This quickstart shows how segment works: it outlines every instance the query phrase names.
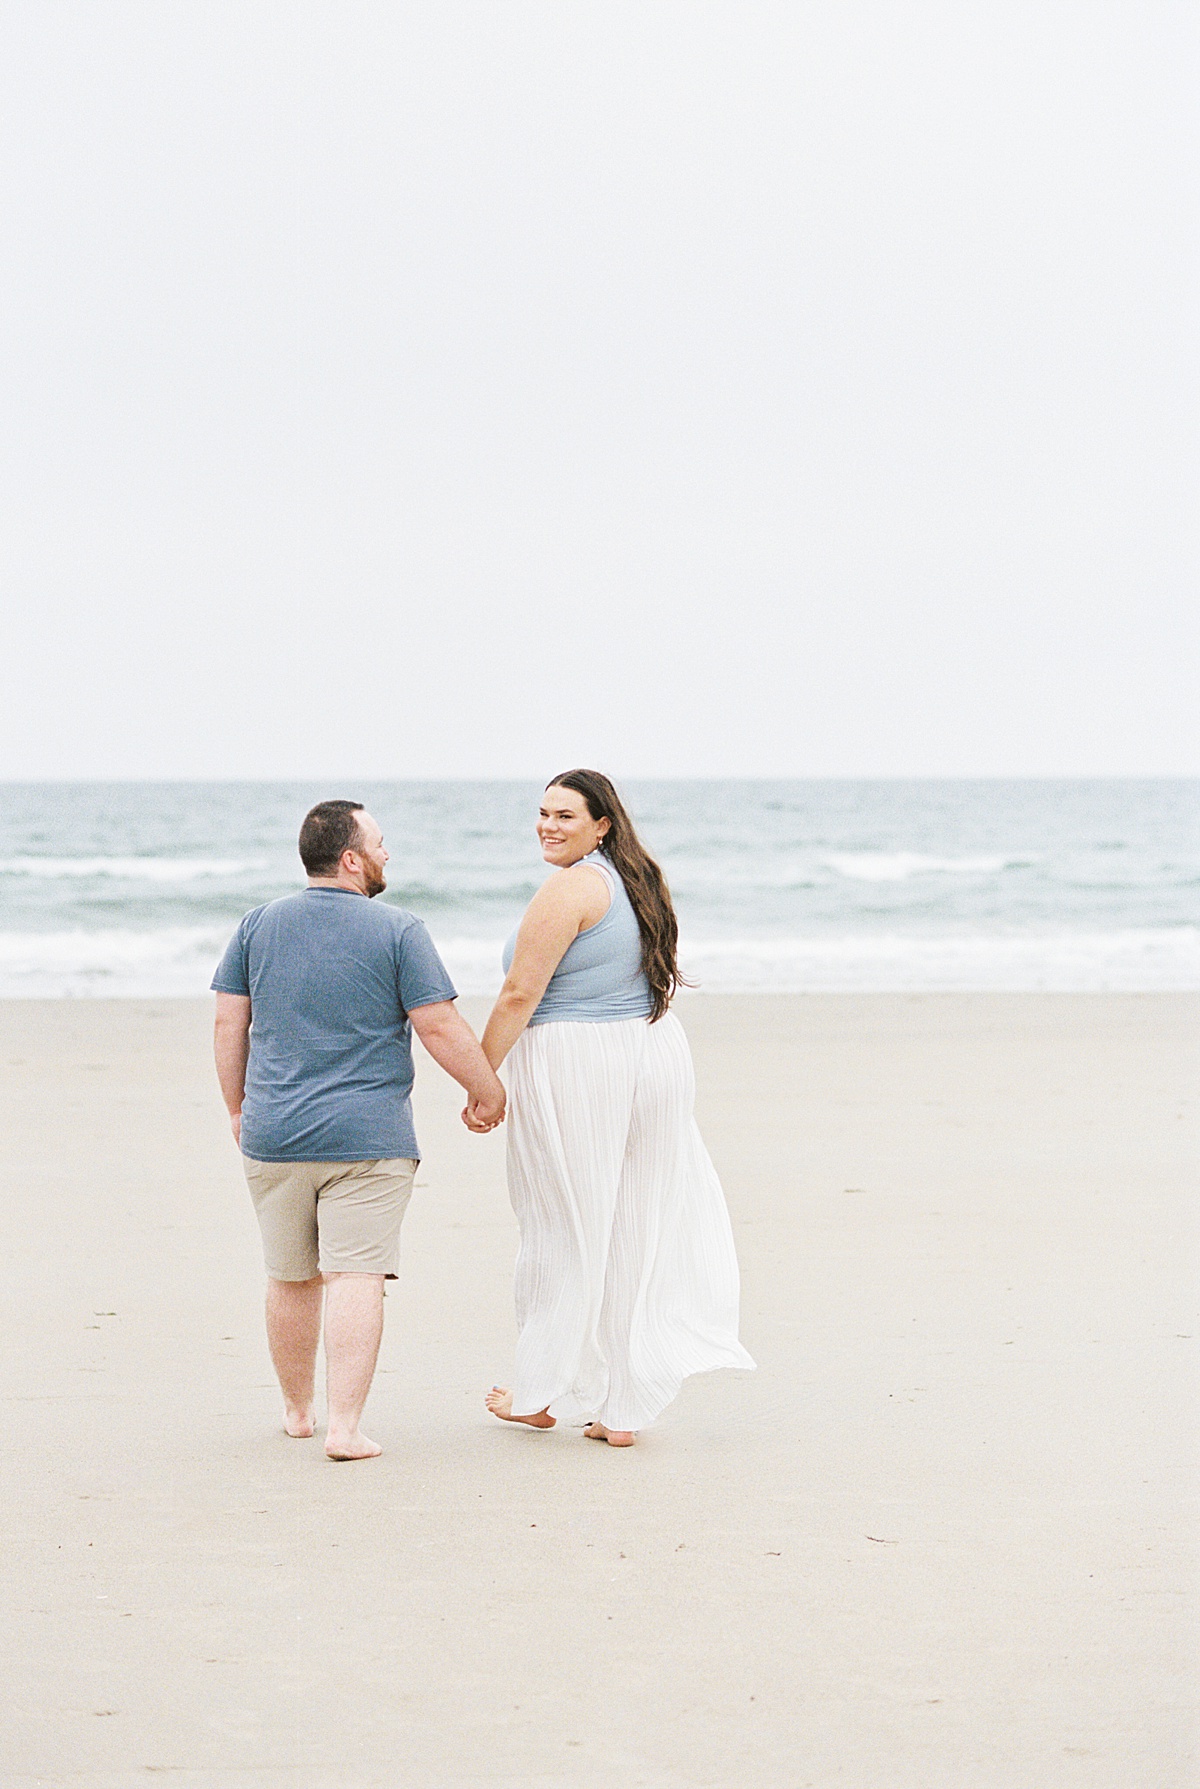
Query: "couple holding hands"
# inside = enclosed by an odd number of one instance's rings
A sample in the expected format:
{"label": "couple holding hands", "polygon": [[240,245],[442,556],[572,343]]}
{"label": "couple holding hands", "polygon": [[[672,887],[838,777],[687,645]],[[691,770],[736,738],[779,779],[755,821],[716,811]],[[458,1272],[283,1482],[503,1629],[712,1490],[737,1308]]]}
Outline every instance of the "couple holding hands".
{"label": "couple holding hands", "polygon": [[668,1007],[678,984],[676,920],[667,888],[608,777],[580,769],[556,776],[543,793],[536,832],[552,870],[504,950],[505,980],[480,1042],[454,1007],[456,992],[422,922],[401,908],[379,902],[388,856],[378,824],[358,802],[322,801],[305,818],[298,843],[309,886],[246,914],[214,975],[216,1068],[263,1236],[268,1340],[291,1436],[313,1435],[316,1354],[324,1320],[328,1415],[325,1451],[334,1460],[368,1459],[382,1451],[359,1427],[381,1343],[384,1280],[397,1277],[400,1229],[419,1155],[411,1117],[411,1030],[468,1095],[463,1120],[473,1132],[490,1131],[506,1117],[506,1094],[496,1071],[507,1062],[508,1185],[521,1232],[514,1284],[519,1335],[512,1389],[494,1387],[485,1400],[495,1417],[544,1429],[568,1414],[589,1416],[586,1435],[627,1447],[696,1372],[755,1364],[737,1340],[739,1273],[723,1192],[694,1121],[694,1073],[684,1031]]}

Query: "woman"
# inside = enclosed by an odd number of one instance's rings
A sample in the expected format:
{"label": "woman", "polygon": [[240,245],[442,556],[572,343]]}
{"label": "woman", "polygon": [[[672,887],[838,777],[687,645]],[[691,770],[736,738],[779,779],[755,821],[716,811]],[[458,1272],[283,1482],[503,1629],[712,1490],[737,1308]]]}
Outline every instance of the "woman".
{"label": "woman", "polygon": [[610,780],[595,771],[575,770],[556,777],[544,792],[537,829],[544,859],[556,869],[532,901],[503,958],[507,976],[484,1033],[483,1049],[494,1068],[509,1058],[508,1188],[521,1230],[515,1288],[519,1334],[514,1388],[494,1388],[485,1401],[497,1418],[551,1428],[557,1416],[583,1410],[595,1418],[584,1433],[613,1446],[628,1446],[674,1397],[686,1375],[722,1367],[754,1368],[737,1338],[739,1271],[721,1187],[693,1120],[694,1078],[686,1036],[668,1006],[680,982],[676,959],[677,923],[662,872],[644,849]]}

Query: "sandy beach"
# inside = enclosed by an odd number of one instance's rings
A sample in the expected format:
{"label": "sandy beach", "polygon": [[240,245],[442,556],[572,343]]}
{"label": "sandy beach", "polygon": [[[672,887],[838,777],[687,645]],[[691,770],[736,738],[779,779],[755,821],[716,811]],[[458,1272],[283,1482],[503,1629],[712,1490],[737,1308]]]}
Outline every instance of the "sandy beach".
{"label": "sandy beach", "polygon": [[3,1003],[6,1350],[4,1721],[0,1784],[125,1789],[160,1781],[186,1789],[558,1789],[1181,1789],[1194,1782],[1196,1632],[1187,1501],[1195,1460],[1195,1089],[1199,1003],[1193,995],[690,996],[678,1004],[697,1058],[700,1122],[727,1189],[743,1270],[743,1336],[760,1370],[697,1380],[631,1452],[499,1425],[483,1411],[482,1391],[511,1367],[513,1222],[504,1191],[503,1138],[466,1135],[457,1090],[424,1059],[416,1096],[423,1160],[366,1425],[386,1455],[351,1468],[284,1436],[263,1338],[258,1236],[211,1072],[207,1001]]}

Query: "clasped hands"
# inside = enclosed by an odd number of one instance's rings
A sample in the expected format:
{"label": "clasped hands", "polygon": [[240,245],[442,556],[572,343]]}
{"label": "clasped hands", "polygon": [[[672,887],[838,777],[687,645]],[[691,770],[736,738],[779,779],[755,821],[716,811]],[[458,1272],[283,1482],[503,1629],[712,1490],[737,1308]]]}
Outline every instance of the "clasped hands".
{"label": "clasped hands", "polygon": [[506,1106],[506,1098],[502,1092],[499,1100],[486,1101],[481,1099],[469,1100],[461,1115],[463,1122],[470,1131],[477,1134],[485,1134],[496,1128],[504,1121]]}

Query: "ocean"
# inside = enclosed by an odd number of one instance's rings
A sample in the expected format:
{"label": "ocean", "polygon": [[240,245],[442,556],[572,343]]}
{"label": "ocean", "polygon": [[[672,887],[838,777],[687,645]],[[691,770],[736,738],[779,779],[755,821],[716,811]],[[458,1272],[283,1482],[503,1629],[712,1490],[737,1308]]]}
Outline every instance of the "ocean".
{"label": "ocean", "polygon": [[[1200,988],[1200,782],[1158,780],[630,781],[622,791],[648,846],[666,870],[681,921],[681,966],[708,991],[1004,989],[1019,990],[1152,990]],[[0,997],[200,996],[237,919],[247,910],[303,885],[294,839],[306,807],[330,794],[363,800],[382,823],[391,858],[386,896],[424,918],[461,992],[490,994],[500,985],[499,947],[546,873],[532,830],[540,788],[516,781],[365,783],[344,787],[301,783],[0,784]]]}

